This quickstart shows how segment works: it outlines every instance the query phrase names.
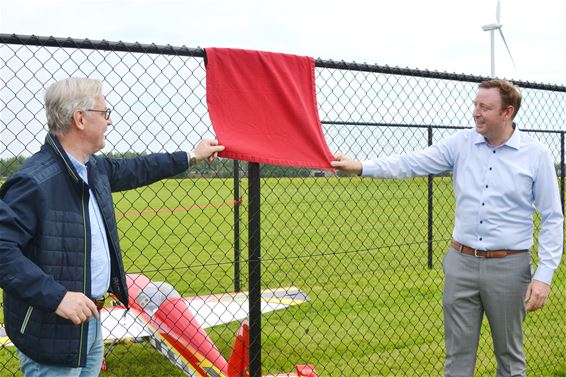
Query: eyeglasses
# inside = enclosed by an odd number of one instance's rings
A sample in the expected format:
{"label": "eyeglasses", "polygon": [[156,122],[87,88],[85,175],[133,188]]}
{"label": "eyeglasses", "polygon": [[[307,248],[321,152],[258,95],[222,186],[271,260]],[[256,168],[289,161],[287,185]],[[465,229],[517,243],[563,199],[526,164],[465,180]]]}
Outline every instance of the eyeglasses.
{"label": "eyeglasses", "polygon": [[85,110],[87,111],[96,112],[105,113],[105,120],[108,120],[112,111],[112,109],[108,108],[105,110],[87,109]]}

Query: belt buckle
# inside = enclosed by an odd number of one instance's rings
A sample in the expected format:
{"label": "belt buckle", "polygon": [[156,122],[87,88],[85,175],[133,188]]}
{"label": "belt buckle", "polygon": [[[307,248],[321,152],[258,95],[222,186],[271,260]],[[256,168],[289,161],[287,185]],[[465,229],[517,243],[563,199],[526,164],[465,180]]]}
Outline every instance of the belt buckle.
{"label": "belt buckle", "polygon": [[478,249],[474,249],[474,256],[477,258],[483,258],[486,256],[478,255]]}
{"label": "belt buckle", "polygon": [[101,311],[104,306],[105,302],[105,297],[103,297],[99,299],[95,299],[91,300],[95,303],[95,307],[96,306],[98,311]]}

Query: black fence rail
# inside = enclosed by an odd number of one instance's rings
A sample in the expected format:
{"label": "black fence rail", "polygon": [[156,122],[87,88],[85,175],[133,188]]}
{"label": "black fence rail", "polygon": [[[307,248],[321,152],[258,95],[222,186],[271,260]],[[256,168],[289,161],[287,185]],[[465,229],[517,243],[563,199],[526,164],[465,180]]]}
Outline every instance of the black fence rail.
{"label": "black fence rail", "polygon": [[[453,224],[454,202],[450,174],[405,180],[373,180],[339,176],[323,171],[254,164],[221,159],[209,164],[202,164],[173,179],[113,196],[126,270],[166,284],[156,284],[148,300],[159,305],[177,295],[206,303],[194,310],[200,324],[225,361],[231,355],[242,312],[250,309],[251,375],[289,373],[298,364],[313,364],[319,376],[442,375],[444,360],[442,313],[442,258],[449,245]],[[131,43],[53,38],[1,34],[0,39],[0,180],[9,176],[42,144],[47,130],[42,95],[51,83],[74,75],[102,79],[113,120],[103,153],[119,158],[164,151],[191,150],[201,138],[214,136],[206,108],[204,49]],[[477,84],[483,77],[322,60],[316,60],[316,82],[320,116],[329,149],[364,159],[421,149],[473,124],[471,114]],[[544,309],[528,315],[524,327],[529,376],[564,375],[566,368],[566,275],[560,267],[554,277],[549,302]],[[167,376],[191,374],[187,361],[147,325],[147,317],[137,316],[138,326],[149,331],[134,336],[127,334],[106,343],[106,376]],[[552,151],[564,199],[564,136],[566,120],[566,87],[516,81],[523,93],[523,106],[516,120],[523,131],[542,141]],[[478,376],[495,376],[495,365],[488,322],[483,323],[476,370]],[[0,368],[3,375],[21,375],[16,351],[0,336]],[[248,292],[229,301],[239,310],[215,311],[208,295],[239,291]],[[115,334],[133,325],[107,319],[103,324],[106,334]],[[262,313],[269,304],[286,308]],[[273,288],[268,299],[260,289]]]}

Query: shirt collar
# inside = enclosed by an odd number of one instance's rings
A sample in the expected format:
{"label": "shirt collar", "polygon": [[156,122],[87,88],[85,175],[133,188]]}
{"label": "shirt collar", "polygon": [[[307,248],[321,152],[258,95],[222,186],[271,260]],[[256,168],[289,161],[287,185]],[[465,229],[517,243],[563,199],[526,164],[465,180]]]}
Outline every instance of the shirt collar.
{"label": "shirt collar", "polygon": [[88,180],[87,169],[86,165],[82,163],[70,154],[66,152],[65,152],[70,161],[80,177],[82,178],[84,182],[88,184]]}
{"label": "shirt collar", "polygon": [[[521,133],[518,126],[514,123],[513,122],[514,130],[514,131],[510,138],[503,144],[517,150],[520,148],[521,140]],[[487,142],[483,136],[475,131],[474,127],[475,137],[474,144],[479,144],[483,143],[487,144]]]}

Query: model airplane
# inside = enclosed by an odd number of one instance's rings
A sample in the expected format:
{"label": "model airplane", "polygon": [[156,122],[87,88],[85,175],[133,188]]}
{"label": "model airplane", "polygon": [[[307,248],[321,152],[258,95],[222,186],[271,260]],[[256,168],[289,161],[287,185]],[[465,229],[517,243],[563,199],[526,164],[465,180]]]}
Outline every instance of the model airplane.
{"label": "model airplane", "polygon": [[[102,329],[106,343],[113,345],[122,341],[148,339],[151,345],[188,376],[201,377],[249,377],[249,337],[247,321],[243,321],[238,332],[229,361],[223,357],[206,332],[206,328],[235,321],[245,320],[248,316],[248,294],[244,292],[183,298],[171,285],[165,282],[154,282],[145,276],[138,274],[126,274],[129,293],[129,311],[122,305],[104,307],[101,312]],[[265,313],[282,309],[308,301],[306,294],[295,287],[263,290],[261,297],[261,312]],[[278,376],[317,377],[314,367],[307,365],[297,365],[295,373],[276,375]],[[12,345],[1,328],[0,333],[0,347]]]}

